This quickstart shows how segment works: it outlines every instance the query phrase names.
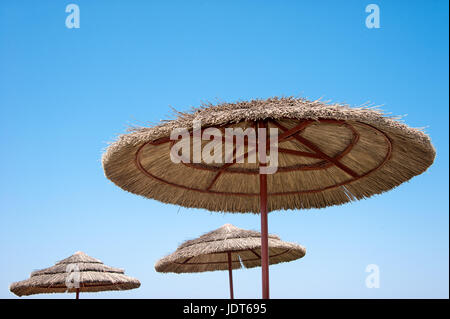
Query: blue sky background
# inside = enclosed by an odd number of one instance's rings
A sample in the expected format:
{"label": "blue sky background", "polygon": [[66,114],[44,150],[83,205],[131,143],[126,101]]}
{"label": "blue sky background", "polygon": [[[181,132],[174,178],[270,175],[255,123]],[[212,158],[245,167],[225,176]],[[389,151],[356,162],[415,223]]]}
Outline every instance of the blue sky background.
{"label": "blue sky background", "polygon": [[[406,115],[405,122],[412,127],[426,127],[437,150],[436,161],[427,172],[385,194],[350,204],[321,210],[274,212],[269,215],[269,231],[280,235],[283,240],[298,242],[307,247],[307,254],[302,260],[270,267],[271,297],[279,298],[449,298],[449,184],[448,1],[442,1],[157,1],[0,1],[0,298],[17,298],[9,290],[9,283],[27,278],[32,270],[47,267],[79,250],[104,261],[107,265],[125,268],[127,274],[141,279],[141,288],[129,291],[82,294],[81,298],[228,298],[227,272],[176,275],[155,273],[153,266],[159,258],[171,252],[182,242],[230,222],[242,228],[259,230],[259,215],[222,214],[167,205],[130,194],[115,186],[104,177],[100,159],[104,147],[130,125],[157,121],[168,117],[170,105],[181,111],[206,101],[264,98],[276,95],[290,95],[324,99],[358,105],[368,101],[384,105],[383,109],[396,115]],[[235,296],[239,298],[260,298],[261,292],[260,273],[260,268],[234,271]],[[67,29],[65,8],[68,3],[78,3],[81,13],[81,29]],[[379,4],[381,12],[381,29],[367,29],[365,6],[371,3]],[[365,288],[367,264],[380,265],[380,289]],[[36,296],[42,298],[74,298],[67,294]]]}

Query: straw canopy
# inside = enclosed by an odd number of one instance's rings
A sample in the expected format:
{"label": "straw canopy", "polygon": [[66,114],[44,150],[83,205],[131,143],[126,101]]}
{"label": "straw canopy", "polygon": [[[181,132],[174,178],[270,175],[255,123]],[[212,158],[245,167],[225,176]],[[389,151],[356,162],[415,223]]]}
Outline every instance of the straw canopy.
{"label": "straw canopy", "polygon": [[[276,174],[267,175],[267,210],[321,208],[361,199],[385,192],[424,172],[434,162],[435,152],[428,136],[420,130],[411,128],[373,108],[353,108],[339,104],[331,105],[316,101],[287,97],[203,106],[188,113],[179,113],[177,118],[151,127],[134,129],[129,133],[121,136],[107,148],[102,160],[106,177],[124,190],[166,203],[225,212],[260,212],[260,194],[259,163],[239,163],[236,157],[231,164],[223,164],[189,161],[179,164],[172,162],[169,150],[174,143],[170,139],[171,132],[178,128],[186,128],[192,132],[194,120],[201,120],[202,128],[215,127],[223,132],[227,128],[253,128],[263,122],[264,127],[278,129],[278,169]],[[211,141],[203,140],[202,147]],[[248,146],[244,149],[248,155]]]}
{"label": "straw canopy", "polygon": [[[231,269],[237,269],[242,268],[241,264],[246,268],[253,268],[261,265],[261,235],[259,232],[241,229],[230,224],[226,224],[218,229],[205,234],[196,239],[186,241],[173,253],[159,260],[155,266],[156,271],[165,273],[169,272],[178,273],[189,273],[221,270],[225,270],[229,269],[227,252],[231,252]],[[275,264],[295,260],[303,257],[306,253],[306,249],[298,244],[285,242],[275,235],[269,235],[269,246],[270,264]]]}
{"label": "straw canopy", "polygon": [[[44,293],[52,293],[77,292],[77,288],[68,288],[67,281],[73,280],[77,280],[79,284],[78,292],[94,292],[114,290],[127,290],[140,287],[140,283],[137,279],[124,275],[125,270],[106,266],[99,260],[89,256],[82,252],[76,252],[75,254],[65,259],[60,261],[51,267],[32,272],[29,279],[17,282],[11,284],[10,291],[19,296],[23,296]],[[67,277],[72,276],[72,279]]]}

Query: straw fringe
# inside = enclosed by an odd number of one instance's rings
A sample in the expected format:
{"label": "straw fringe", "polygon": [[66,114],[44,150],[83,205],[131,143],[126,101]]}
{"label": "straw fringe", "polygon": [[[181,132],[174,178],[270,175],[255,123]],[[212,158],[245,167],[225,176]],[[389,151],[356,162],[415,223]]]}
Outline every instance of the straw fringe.
{"label": "straw fringe", "polygon": [[[155,265],[156,271],[166,273],[170,272],[177,273],[187,273],[211,271],[228,269],[228,252],[232,252],[232,269],[238,269],[242,267],[249,268],[257,267],[261,265],[261,236],[259,232],[244,230],[236,227],[230,224],[226,224],[218,229],[208,233],[196,239],[184,242],[175,252],[159,260]],[[279,237],[274,235],[269,235],[269,264],[276,264],[291,261],[301,258],[306,255],[306,250],[303,246],[293,243],[281,241]]]}
{"label": "straw fringe", "polygon": [[[304,130],[302,134],[318,145],[331,157],[342,151],[352,138],[350,132],[342,127],[321,123],[321,119],[343,120],[352,125],[361,137],[353,149],[339,161],[362,175],[381,163],[388,149],[382,135],[375,130],[385,133],[392,144],[392,155],[380,168],[361,178],[344,185],[332,188],[331,186],[349,179],[349,175],[334,166],[319,170],[306,170],[291,172],[279,172],[268,176],[268,210],[321,208],[337,205],[383,193],[424,172],[434,161],[435,151],[428,136],[420,130],[411,128],[369,105],[354,109],[342,104],[329,105],[319,101],[309,101],[299,98],[274,98],[263,100],[253,100],[248,102],[222,103],[215,105],[206,104],[189,112],[177,112],[178,118],[152,127],[134,128],[132,133],[119,136],[118,140],[110,145],[103,155],[102,160],[105,176],[118,186],[129,192],[166,203],[223,212],[248,212],[259,213],[259,180],[257,175],[239,174],[238,169],[257,169],[257,164],[236,164],[228,170],[236,173],[226,172],[220,176],[211,190],[228,194],[207,193],[176,187],[145,175],[135,165],[135,153],[145,143],[169,136],[175,128],[192,128],[194,119],[202,119],[202,126],[246,127],[253,121],[270,119],[278,121],[288,128],[294,127],[299,120],[310,119],[318,121]],[[191,188],[206,189],[215,175],[215,171],[202,170],[171,162],[167,145],[151,146],[147,145],[142,153],[142,163],[146,170],[165,180]],[[314,159],[297,157],[287,154],[279,154],[280,166],[315,164]],[[285,142],[283,147],[301,151],[310,151],[291,142]],[[234,193],[246,193],[250,196],[232,195]],[[326,188],[322,191],[307,191]],[[278,192],[284,195],[269,195]]]}

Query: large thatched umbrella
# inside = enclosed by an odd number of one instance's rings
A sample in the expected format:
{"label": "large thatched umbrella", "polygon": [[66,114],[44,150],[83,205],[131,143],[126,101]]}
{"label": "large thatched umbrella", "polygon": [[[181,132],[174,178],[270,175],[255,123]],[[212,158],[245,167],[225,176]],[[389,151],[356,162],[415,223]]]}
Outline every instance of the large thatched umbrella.
{"label": "large thatched umbrella", "polygon": [[[267,213],[272,210],[319,208],[341,204],[383,193],[424,172],[433,162],[436,153],[428,136],[420,130],[414,129],[372,108],[353,108],[338,104],[331,105],[316,101],[292,98],[272,98],[265,100],[207,105],[187,113],[179,113],[177,119],[146,128],[137,128],[131,133],[119,136],[118,140],[110,145],[103,156],[103,165],[106,177],[124,190],[163,202],[189,207],[204,208],[212,211],[261,213],[263,298],[269,298],[268,276]],[[207,128],[217,128],[222,132],[232,128],[278,128],[278,168],[275,174],[267,175],[259,170],[266,165],[257,159],[256,163],[238,163],[256,150],[248,146],[242,156],[232,158],[231,163],[220,164],[194,161],[193,156],[178,163],[172,162],[170,150],[174,142],[169,136],[175,129],[186,128],[195,138],[195,120],[201,120],[202,132]],[[210,142],[208,136],[201,147]]]}
{"label": "large thatched umbrella", "polygon": [[[159,260],[155,266],[156,271],[166,273],[170,272],[177,273],[190,273],[221,270],[228,270],[229,274],[230,294],[230,299],[234,298],[233,290],[232,269],[240,269],[242,264],[245,268],[253,268],[261,265],[261,235],[259,232],[241,229],[230,224],[226,224],[221,227],[205,234],[196,239],[189,240],[180,245],[175,252]],[[270,234],[268,237],[270,264],[275,264],[295,260],[303,257],[306,252],[305,248],[297,244],[282,241],[278,236]]]}
{"label": "large thatched umbrella", "polygon": [[10,291],[19,296],[46,293],[55,293],[72,292],[76,293],[77,300],[80,292],[94,292],[116,290],[127,290],[140,287],[140,282],[136,279],[125,275],[123,269],[114,268],[106,266],[99,260],[89,256],[82,252],[76,252],[75,254],[65,259],[60,261],[51,267],[32,272],[29,279],[12,283],[10,287]]}

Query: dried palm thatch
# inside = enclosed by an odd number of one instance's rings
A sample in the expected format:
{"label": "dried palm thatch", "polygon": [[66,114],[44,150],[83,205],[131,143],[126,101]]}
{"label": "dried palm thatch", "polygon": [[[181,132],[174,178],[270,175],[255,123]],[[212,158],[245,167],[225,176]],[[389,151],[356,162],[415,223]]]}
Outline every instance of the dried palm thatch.
{"label": "dried palm thatch", "polygon": [[[241,268],[242,264],[246,268],[250,268],[261,266],[262,244],[261,237],[261,233],[238,228],[230,224],[226,224],[216,230],[207,233],[194,240],[189,240],[180,245],[175,252],[159,260],[155,266],[156,271],[166,273],[170,272],[177,273],[189,273],[222,270],[229,270],[230,298],[234,298],[232,274],[232,270]],[[277,235],[268,235],[268,246],[269,264],[275,264],[295,260],[303,257],[306,253],[306,249],[298,244],[283,242]]]}
{"label": "dried palm thatch", "polygon": [[[268,210],[320,208],[366,198],[389,190],[425,171],[434,162],[435,152],[428,136],[420,130],[411,128],[373,108],[351,108],[345,105],[325,103],[296,98],[276,98],[203,106],[188,113],[178,113],[178,118],[151,127],[134,129],[131,133],[119,136],[118,140],[109,146],[103,156],[102,162],[106,177],[123,189],[135,194],[186,207],[204,208],[213,211],[258,213],[260,209],[259,197],[260,193],[258,163],[236,163],[236,157],[231,165],[201,162],[176,164],[171,161],[169,149],[173,143],[169,138],[171,132],[177,128],[193,129],[193,119],[201,119],[203,128],[216,127],[220,129],[236,127],[246,128],[255,126],[256,122],[263,121],[266,127],[279,129],[279,162],[277,174],[267,175]],[[210,141],[203,141],[203,146]]]}
{"label": "dried palm thatch", "polygon": [[[116,290],[127,290],[140,287],[140,283],[137,279],[124,275],[125,270],[106,266],[99,260],[89,256],[82,252],[76,252],[75,254],[65,259],[60,261],[51,267],[32,272],[29,279],[12,283],[10,287],[10,291],[19,296],[23,296],[44,293],[53,293],[76,292],[78,297],[78,292],[94,292]],[[68,285],[73,288],[68,288],[67,282],[73,282],[71,280],[79,282],[79,287]]]}
{"label": "dried palm thatch", "polygon": [[[175,252],[159,260],[155,266],[156,271],[166,273],[170,272],[177,273],[189,273],[222,270],[228,270],[228,253],[231,253],[231,261],[232,269],[240,269],[242,264],[245,268],[250,268],[261,266],[261,235],[259,232],[241,229],[230,224],[226,224],[216,230],[207,233],[194,240],[189,240],[180,245]],[[270,264],[276,264],[295,260],[303,257],[306,253],[306,249],[298,244],[285,242],[275,235],[269,235],[269,246]]]}

